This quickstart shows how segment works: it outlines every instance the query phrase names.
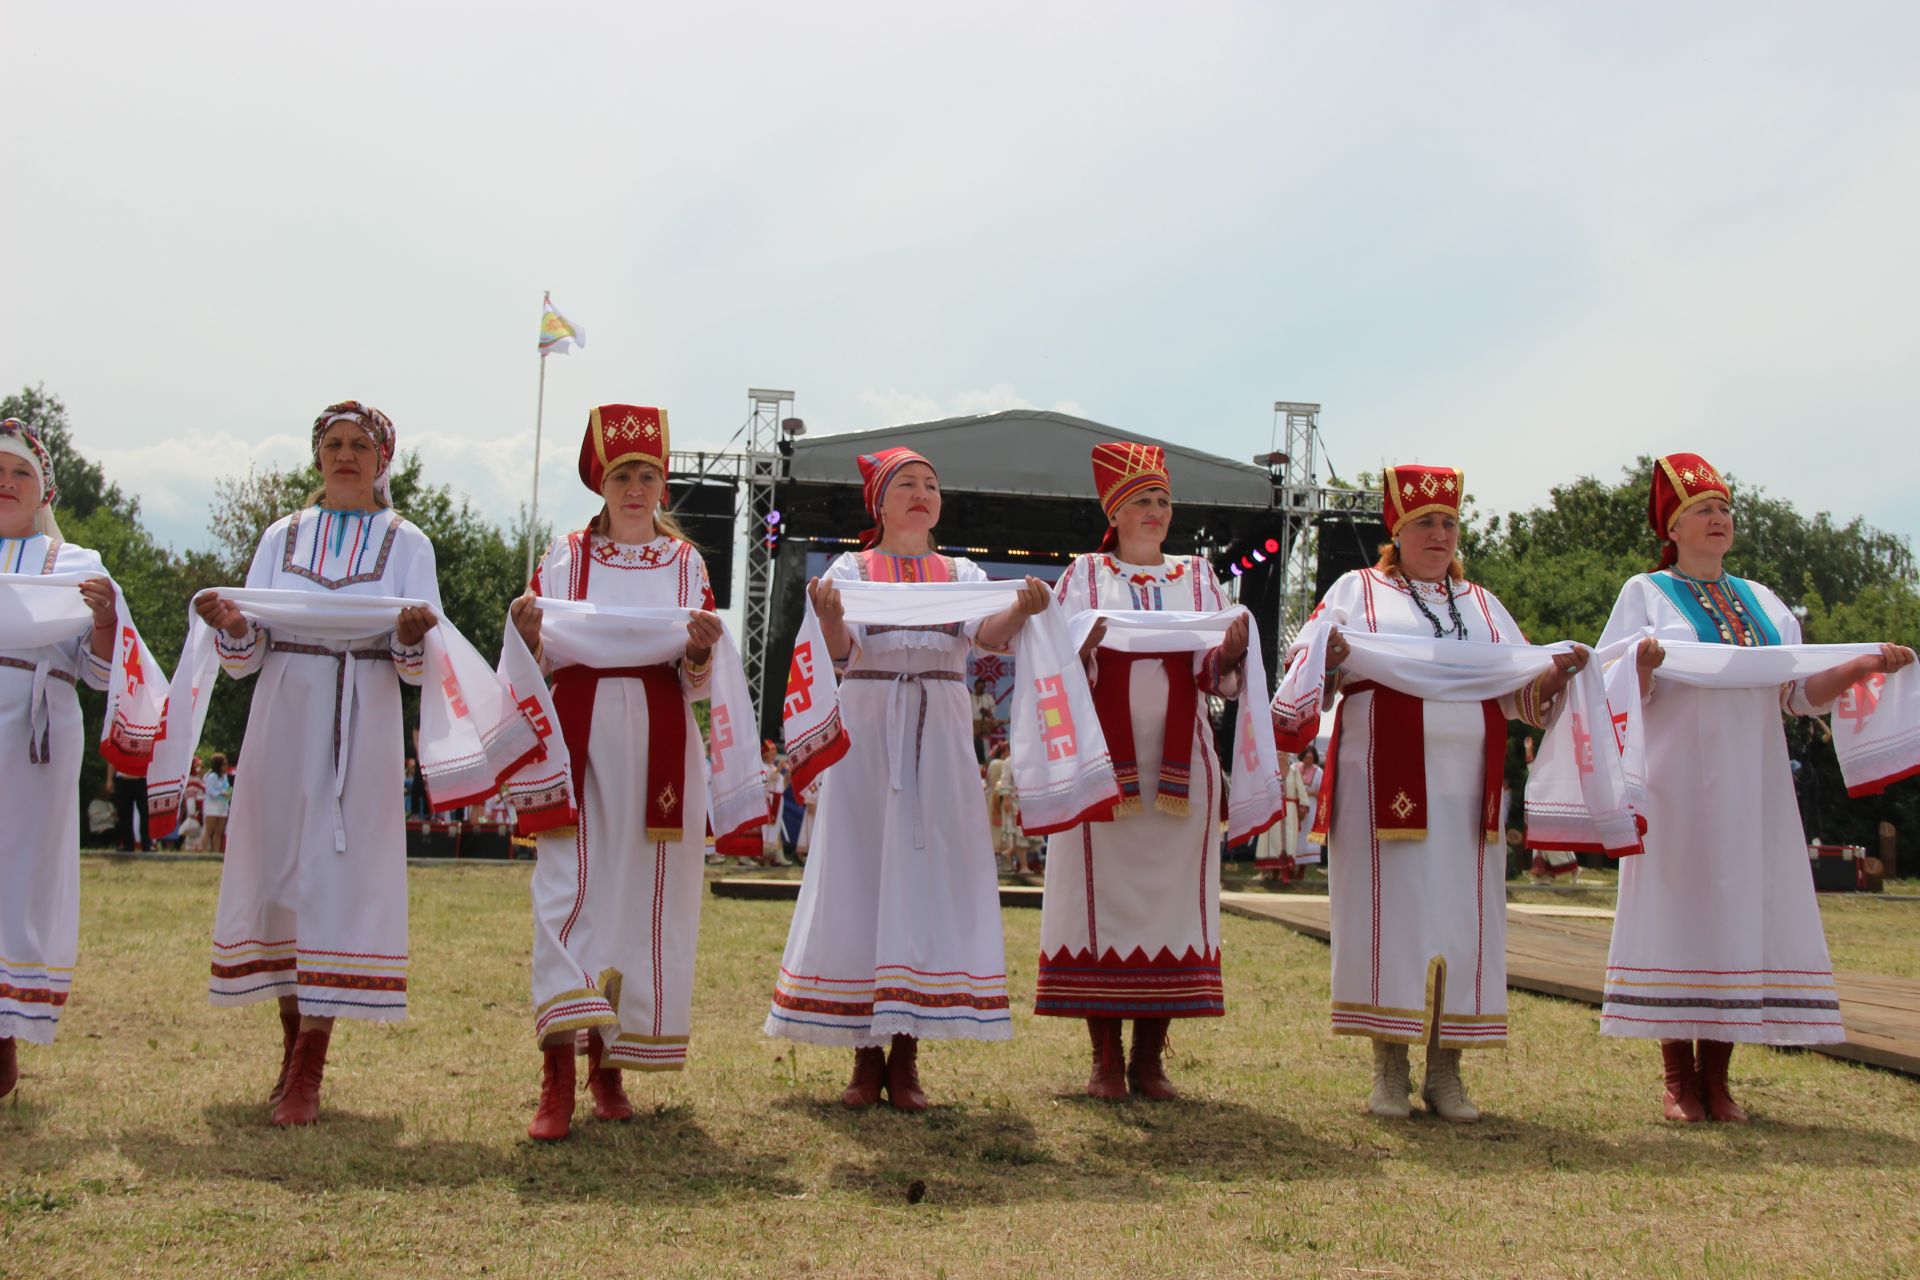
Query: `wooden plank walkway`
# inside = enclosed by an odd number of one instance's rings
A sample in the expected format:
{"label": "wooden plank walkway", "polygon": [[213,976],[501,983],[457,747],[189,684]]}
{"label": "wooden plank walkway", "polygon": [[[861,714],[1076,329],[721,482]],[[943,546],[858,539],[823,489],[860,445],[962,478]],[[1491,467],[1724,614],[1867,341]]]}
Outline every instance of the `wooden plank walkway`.
{"label": "wooden plank walkway", "polygon": [[[1508,904],[1508,987],[1599,1006],[1602,998],[1612,912],[1599,909]],[[1849,1039],[1842,1043],[1806,1047],[1825,1054],[1920,1077],[1920,981],[1871,973],[1837,972],[1835,978]],[[1330,939],[1330,907],[1325,896],[1246,893],[1222,893],[1222,910],[1243,916],[1273,921],[1304,935],[1325,941]]]}

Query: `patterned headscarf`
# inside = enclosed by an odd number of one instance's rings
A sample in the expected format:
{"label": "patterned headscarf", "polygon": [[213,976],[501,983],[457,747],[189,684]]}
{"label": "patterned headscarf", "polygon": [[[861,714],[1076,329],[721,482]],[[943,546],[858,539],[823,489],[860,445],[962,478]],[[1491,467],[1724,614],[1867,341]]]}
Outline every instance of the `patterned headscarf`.
{"label": "patterned headscarf", "polygon": [[35,466],[42,490],[40,502],[33,519],[36,531],[58,539],[60,534],[51,509],[58,496],[58,487],[50,454],[33,429],[19,419],[8,418],[0,422],[0,451],[22,457]]}
{"label": "patterned headscarf", "polygon": [[375,444],[379,458],[375,480],[375,490],[384,504],[390,507],[392,503],[389,481],[390,465],[395,452],[396,434],[391,420],[382,412],[355,400],[347,400],[329,406],[315,419],[311,442],[316,468],[320,468],[320,446],[327,431],[336,422],[349,421],[359,426]]}
{"label": "patterned headscarf", "polygon": [[880,536],[881,511],[886,490],[892,480],[907,464],[919,463],[934,471],[931,463],[922,455],[907,447],[895,447],[872,454],[857,456],[856,460],[863,482],[863,497],[865,505],[875,523],[874,527],[861,531],[860,545],[864,550],[878,543]]}

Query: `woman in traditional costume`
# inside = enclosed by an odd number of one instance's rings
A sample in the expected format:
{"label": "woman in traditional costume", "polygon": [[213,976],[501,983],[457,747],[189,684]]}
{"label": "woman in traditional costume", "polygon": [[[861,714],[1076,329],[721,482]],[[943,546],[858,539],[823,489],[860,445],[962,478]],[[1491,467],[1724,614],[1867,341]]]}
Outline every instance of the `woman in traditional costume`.
{"label": "woman in traditional costume", "polygon": [[807,588],[835,667],[846,664],[839,706],[850,746],[822,777],[812,844],[765,1031],[768,1035],[855,1048],[854,1070],[841,1102],[852,1109],[875,1105],[884,1091],[893,1107],[918,1112],[928,1104],[917,1074],[917,1045],[921,1038],[1011,1038],[996,871],[973,746],[973,719],[965,672],[974,646],[1003,651],[1028,616],[1046,608],[1046,585],[1030,578],[1012,606],[975,624],[867,628],[846,623],[836,582],[983,583],[987,575],[969,560],[935,553],[931,536],[942,506],[933,465],[911,449],[895,448],[857,459],[874,528],[863,532],[862,550],[841,555]]}
{"label": "woman in traditional costume", "polygon": [[1653,473],[1648,520],[1664,547],[1656,571],[1631,578],[1622,589],[1600,641],[1605,646],[1652,629],[1637,648],[1643,687],[1648,784],[1644,854],[1623,859],[1601,1021],[1605,1034],[1660,1039],[1664,1069],[1664,1114],[1670,1120],[1743,1122],[1749,1117],[1730,1095],[1728,1073],[1733,1043],[1804,1044],[1842,1041],[1845,1037],[1795,797],[1781,713],[1823,715],[1846,688],[1876,673],[1890,673],[1915,661],[1912,649],[1893,645],[1775,689],[1705,689],[1658,678],[1665,639],[1750,647],[1801,643],[1799,621],[1770,588],[1724,572],[1736,529],[1730,487],[1699,455],[1682,453],[1659,458]]}
{"label": "woman in traditional costume", "polygon": [[537,857],[531,888],[535,923],[533,963],[534,1025],[544,1060],[540,1102],[528,1133],[535,1140],[556,1141],[569,1135],[576,1094],[576,1053],[585,1052],[595,1118],[627,1122],[634,1114],[620,1072],[683,1070],[689,1042],[694,969],[703,881],[708,788],[707,761],[691,704],[707,698],[721,625],[703,560],[666,507],[669,446],[667,412],[653,407],[612,404],[593,409],[579,458],[579,478],[605,505],[585,530],[556,539],[540,562],[528,592],[513,603],[512,618],[535,658],[541,657],[541,598],[610,606],[691,610],[684,657],[649,667],[606,669],[567,664],[552,672],[552,695],[574,776],[577,826],[550,826],[523,813],[522,831],[536,831]]}
{"label": "woman in traditional costume", "polygon": [[393,510],[388,482],[396,435],[386,414],[353,400],[324,409],[311,430],[314,461],[324,483],[303,508],[271,524],[263,535],[244,583],[247,588],[418,599],[428,604],[402,609],[387,640],[348,644],[261,627],[213,591],[195,598],[200,617],[216,631],[221,666],[235,678],[257,675],[244,744],[248,786],[234,785],[212,948],[211,1001],[220,1007],[277,999],[283,1038],[280,1073],[269,1098],[275,1126],[315,1123],[325,1063],[336,1017],[392,1022],[406,1017],[409,968],[404,796],[396,784],[404,765],[400,680],[419,686],[424,674],[425,637],[440,609],[434,550],[427,536]]}
{"label": "woman in traditional costume", "polygon": [[18,1078],[17,1040],[51,1045],[70,988],[78,951],[79,865],[79,783],[84,732],[75,683],[106,691],[116,643],[117,589],[96,553],[63,541],[51,508],[58,492],[51,456],[33,430],[20,420],[0,420],[0,572],[12,575],[91,574],[76,587],[92,615],[93,627],[59,643],[30,649],[0,649],[0,742],[14,755],[14,766],[0,772],[0,812],[7,816],[8,834],[0,850],[0,1098],[12,1092]]}
{"label": "woman in traditional costume", "polygon": [[1300,868],[1321,863],[1323,850],[1314,835],[1323,770],[1319,762],[1317,746],[1307,745],[1289,767],[1285,784],[1286,812],[1282,825],[1286,851],[1294,877],[1298,878]]}
{"label": "woman in traditional costume", "polygon": [[[1215,753],[1205,697],[1238,697],[1249,626],[1242,615],[1213,650],[1131,654],[1098,645],[1105,624],[1096,622],[1082,650],[1093,682],[1095,706],[1123,793],[1115,820],[1079,824],[1048,838],[1035,1014],[1086,1019],[1093,1051],[1088,1096],[1118,1100],[1131,1091],[1159,1101],[1179,1096],[1164,1071],[1163,1054],[1171,1019],[1223,1016],[1218,905],[1222,766]],[[1058,598],[1069,615],[1092,610],[1215,612],[1231,606],[1207,559],[1165,555],[1162,548],[1174,515],[1171,484],[1161,447],[1127,442],[1098,444],[1091,453],[1095,487],[1110,525],[1097,552],[1077,557],[1055,585]],[[1130,1059],[1122,1046],[1122,1023],[1134,1022]]]}
{"label": "woman in traditional costume", "polygon": [[1328,866],[1332,919],[1332,1020],[1334,1033],[1371,1038],[1375,1070],[1367,1107],[1373,1115],[1403,1119],[1410,1114],[1408,1045],[1428,1045],[1422,1095],[1429,1110],[1452,1122],[1478,1119],[1460,1078],[1461,1049],[1505,1044],[1507,1034],[1505,967],[1505,847],[1499,831],[1507,721],[1514,717],[1539,726],[1573,671],[1585,665],[1585,651],[1559,655],[1545,672],[1519,689],[1483,703],[1430,701],[1372,680],[1345,681],[1335,670],[1348,654],[1340,629],[1498,644],[1527,643],[1509,613],[1491,593],[1467,581],[1457,552],[1463,477],[1459,469],[1400,465],[1386,470],[1384,511],[1390,539],[1374,567],[1346,573],[1330,588],[1313,615],[1330,623],[1328,697],[1342,692],[1328,762]]}

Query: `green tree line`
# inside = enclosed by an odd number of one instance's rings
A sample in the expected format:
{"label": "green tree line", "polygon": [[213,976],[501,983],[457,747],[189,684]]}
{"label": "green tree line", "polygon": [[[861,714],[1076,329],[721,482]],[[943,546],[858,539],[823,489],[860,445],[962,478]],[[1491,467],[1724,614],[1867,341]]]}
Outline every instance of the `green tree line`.
{"label": "green tree line", "polygon": [[[97,550],[117,580],[154,654],[170,668],[185,638],[188,602],[197,589],[242,583],[259,537],[270,523],[300,506],[319,482],[313,467],[258,470],[216,482],[206,547],[181,551],[159,545],[141,523],[139,505],[78,450],[60,398],[35,385],[0,400],[0,416],[18,417],[38,428],[53,458],[61,490],[57,514],[68,540]],[[1461,547],[1472,577],[1499,596],[1532,639],[1596,640],[1625,579],[1653,567],[1659,548],[1645,520],[1652,459],[1641,456],[1612,482],[1587,475],[1551,489],[1546,502],[1523,511],[1476,515],[1470,498]],[[1738,532],[1728,571],[1765,583],[1802,614],[1808,642],[1920,641],[1920,580],[1908,539],[1826,513],[1804,515],[1783,499],[1740,485],[1734,476]],[[396,508],[433,539],[446,615],[485,653],[498,641],[508,602],[522,584],[526,527],[524,509],[502,526],[444,485],[428,484],[416,452],[396,458],[391,479]],[[1872,846],[1877,823],[1893,820],[1907,843],[1920,846],[1920,781],[1900,784],[1881,797],[1848,800],[1821,724],[1793,720],[1789,737],[1818,805],[1809,835]],[[202,749],[236,753],[242,744],[251,685],[222,679],[214,692]],[[82,797],[98,794],[105,769],[95,753],[87,752]],[[1525,787],[1518,729],[1508,765],[1517,799]],[[89,721],[98,726],[100,696],[82,690]],[[415,723],[415,702],[409,690],[407,723]]]}

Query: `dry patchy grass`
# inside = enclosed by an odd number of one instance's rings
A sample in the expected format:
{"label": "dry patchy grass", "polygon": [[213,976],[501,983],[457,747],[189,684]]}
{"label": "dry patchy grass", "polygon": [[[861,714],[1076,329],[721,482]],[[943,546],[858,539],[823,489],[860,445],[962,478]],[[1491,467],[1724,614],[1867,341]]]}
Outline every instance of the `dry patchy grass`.
{"label": "dry patchy grass", "polygon": [[[1137,1276],[1408,1275],[1897,1276],[1920,1270],[1920,1084],[1809,1054],[1740,1051],[1735,1085],[1759,1122],[1745,1129],[1659,1123],[1653,1046],[1600,1038],[1590,1008],[1516,995],[1512,1048],[1469,1056],[1469,1082],[1489,1118],[1474,1128],[1372,1122],[1362,1114],[1366,1047],[1326,1034],[1326,949],[1261,920],[1227,919],[1229,1018],[1177,1028],[1170,1068],[1190,1100],[1162,1106],[1084,1100],[1085,1030],[1076,1022],[1020,1016],[1011,1046],[928,1045],[924,1078],[937,1105],[923,1117],[845,1113],[835,1104],[849,1054],[764,1040],[758,1030],[791,908],[785,903],[706,902],[692,1064],[684,1075],[629,1075],[640,1118],[626,1127],[581,1120],[570,1143],[539,1148],[523,1139],[538,1081],[528,1024],[526,867],[439,867],[413,870],[414,1020],[394,1027],[341,1024],[317,1129],[277,1133],[265,1121],[279,1032],[270,1006],[213,1011],[201,996],[217,866],[87,863],[82,970],[59,1044],[23,1050],[26,1079],[0,1110],[0,1275],[26,1277],[172,1275],[217,1277],[690,1275]],[[1838,957],[1912,951],[1920,916],[1890,903],[1827,904]],[[1016,1008],[1030,1009],[1038,912],[1005,914]]]}

